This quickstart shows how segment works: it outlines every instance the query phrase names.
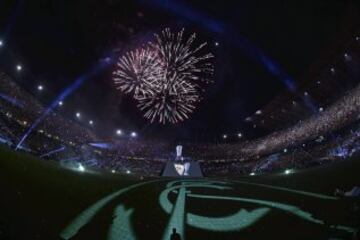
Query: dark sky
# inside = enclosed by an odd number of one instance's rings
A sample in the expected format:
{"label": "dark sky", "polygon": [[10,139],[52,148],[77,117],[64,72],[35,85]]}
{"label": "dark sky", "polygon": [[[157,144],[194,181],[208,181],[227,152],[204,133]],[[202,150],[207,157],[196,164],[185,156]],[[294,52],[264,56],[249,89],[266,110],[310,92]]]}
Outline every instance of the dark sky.
{"label": "dark sky", "polygon": [[[115,66],[109,67],[95,77],[88,80],[82,87],[66,100],[60,111],[65,117],[73,119],[76,111],[81,111],[84,126],[91,118],[95,123],[94,129],[100,133],[110,136],[114,134],[114,129],[120,128],[127,132],[136,131],[144,138],[159,138],[175,140],[213,141],[220,138],[223,133],[245,132],[249,136],[254,135],[243,121],[245,117],[260,109],[275,96],[288,90],[283,80],[297,82],[340,29],[349,1],[341,0],[272,1],[264,0],[232,1],[206,1],[202,0],[176,1],[133,1],[115,0],[99,1],[91,0],[63,1],[47,0],[11,1],[1,0],[0,5],[0,38],[6,43],[0,54],[0,66],[46,105],[68,85],[78,77],[84,75],[106,57],[118,57],[127,50],[133,48],[156,32],[166,27],[177,28],[185,28],[188,33],[197,32],[200,40],[209,42],[209,49],[216,55],[214,83],[208,87],[205,97],[189,120],[177,125],[168,125],[150,124],[144,119],[132,100],[114,89],[111,74]],[[265,55],[268,63],[276,65],[282,74],[275,74],[260,60]],[[20,74],[13,70],[17,63],[24,65],[24,71]],[[40,93],[35,89],[38,84],[44,85],[46,90]],[[219,42],[219,46],[215,47],[215,42]]]}

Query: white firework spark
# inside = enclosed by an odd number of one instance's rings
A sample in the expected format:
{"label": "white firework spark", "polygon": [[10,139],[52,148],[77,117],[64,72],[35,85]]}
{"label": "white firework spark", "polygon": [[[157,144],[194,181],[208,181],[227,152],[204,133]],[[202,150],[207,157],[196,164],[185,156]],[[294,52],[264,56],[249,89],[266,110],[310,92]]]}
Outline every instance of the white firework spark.
{"label": "white firework spark", "polygon": [[144,113],[144,117],[148,119],[152,122],[157,121],[164,124],[168,122],[175,123],[186,120],[196,107],[196,103],[200,101],[203,90],[203,85],[211,82],[209,76],[213,74],[214,68],[209,59],[214,58],[211,53],[200,55],[201,50],[207,45],[204,43],[192,50],[192,45],[197,35],[193,34],[185,41],[183,40],[184,28],[176,34],[171,32],[168,27],[159,34],[155,34],[155,40],[142,48],[128,53],[119,59],[117,66],[119,67],[114,73],[114,80],[119,89],[125,93],[132,93],[134,98],[138,101],[138,107]]}

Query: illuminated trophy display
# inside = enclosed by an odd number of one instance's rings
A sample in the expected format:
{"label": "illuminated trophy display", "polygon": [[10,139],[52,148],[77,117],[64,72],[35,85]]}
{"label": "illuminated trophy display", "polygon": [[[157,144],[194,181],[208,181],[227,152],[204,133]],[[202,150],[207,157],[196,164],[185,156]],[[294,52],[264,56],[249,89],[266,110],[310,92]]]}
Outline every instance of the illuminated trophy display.
{"label": "illuminated trophy display", "polygon": [[173,177],[203,177],[200,167],[199,163],[195,161],[189,160],[189,158],[184,158],[182,154],[183,152],[183,146],[181,145],[177,145],[175,149],[176,151],[175,150],[176,155],[174,160],[169,160],[166,165],[163,171],[162,176]]}

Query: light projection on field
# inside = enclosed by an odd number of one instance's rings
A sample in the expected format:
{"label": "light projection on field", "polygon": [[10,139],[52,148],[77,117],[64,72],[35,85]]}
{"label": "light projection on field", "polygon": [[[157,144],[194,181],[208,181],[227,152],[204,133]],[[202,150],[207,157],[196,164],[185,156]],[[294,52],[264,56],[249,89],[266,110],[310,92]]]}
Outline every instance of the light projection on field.
{"label": "light projection on field", "polygon": [[[104,239],[111,240],[129,240],[142,239],[138,237],[134,223],[134,217],[137,211],[141,213],[141,207],[146,207],[142,202],[139,207],[135,202],[132,207],[124,203],[124,198],[129,198],[130,194],[139,189],[143,192],[145,187],[155,187],[159,192],[157,196],[153,195],[152,201],[160,205],[159,212],[152,213],[155,221],[159,214],[164,214],[167,219],[162,231],[160,239],[165,240],[170,239],[174,228],[183,240],[187,238],[192,239],[187,234],[187,228],[197,229],[208,234],[212,232],[241,234],[241,231],[245,230],[251,227],[256,227],[259,222],[264,219],[273,212],[281,212],[293,218],[297,218],[309,224],[314,224],[321,227],[325,224],[322,219],[318,219],[311,213],[293,204],[255,198],[251,198],[247,195],[232,194],[239,186],[244,185],[261,188],[297,196],[316,199],[320,201],[332,201],[337,199],[326,195],[325,195],[260,184],[242,182],[213,180],[214,181],[198,180],[174,180],[172,181],[160,179],[138,183],[122,189],[106,196],[81,213],[61,232],[60,236],[64,239],[68,240],[73,238],[102,211],[108,206],[115,203],[112,216],[108,216],[112,221],[108,228],[107,236],[103,236]],[[216,204],[219,208],[229,206],[236,206],[236,210],[229,214],[212,216],[212,211],[208,212],[193,212],[192,204],[199,204],[199,200],[204,206],[211,202]],[[350,234],[356,230],[347,226],[338,225],[333,227],[335,230]]]}

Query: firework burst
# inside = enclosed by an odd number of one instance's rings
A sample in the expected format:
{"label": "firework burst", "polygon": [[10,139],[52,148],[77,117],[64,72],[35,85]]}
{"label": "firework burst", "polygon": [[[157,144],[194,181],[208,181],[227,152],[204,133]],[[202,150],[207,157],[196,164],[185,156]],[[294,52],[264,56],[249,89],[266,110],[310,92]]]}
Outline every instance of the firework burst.
{"label": "firework burst", "polygon": [[183,41],[184,29],[176,34],[172,32],[167,28],[159,34],[155,34],[155,40],[138,49],[129,52],[120,58],[117,64],[117,69],[114,73],[114,80],[118,89],[127,94],[133,94],[133,96],[138,102],[139,109],[143,112],[144,116],[152,122],[157,121],[164,124],[168,122],[175,123],[186,120],[196,107],[196,103],[200,101],[203,90],[203,85],[211,82],[210,77],[213,73],[214,69],[212,64],[209,60],[214,56],[210,53],[202,55],[200,53],[206,45],[206,42],[195,48],[191,48],[197,35],[192,34],[187,40]]}
{"label": "firework burst", "polygon": [[180,81],[169,84],[163,84],[157,85],[152,94],[146,94],[137,98],[138,102],[139,100],[138,106],[141,111],[144,112],[144,117],[148,119],[152,122],[156,120],[162,123],[170,122],[171,123],[175,123],[187,119],[189,114],[193,112],[195,108],[195,104],[200,101],[200,97],[196,88],[192,85],[184,81]]}
{"label": "firework burst", "polygon": [[118,60],[117,65],[117,70],[113,73],[114,77],[114,81],[118,89],[127,94],[132,93],[136,96],[147,93],[151,90],[151,86],[161,75],[161,71],[158,59],[158,56],[155,51],[152,50],[148,47],[144,47],[127,53]]}

